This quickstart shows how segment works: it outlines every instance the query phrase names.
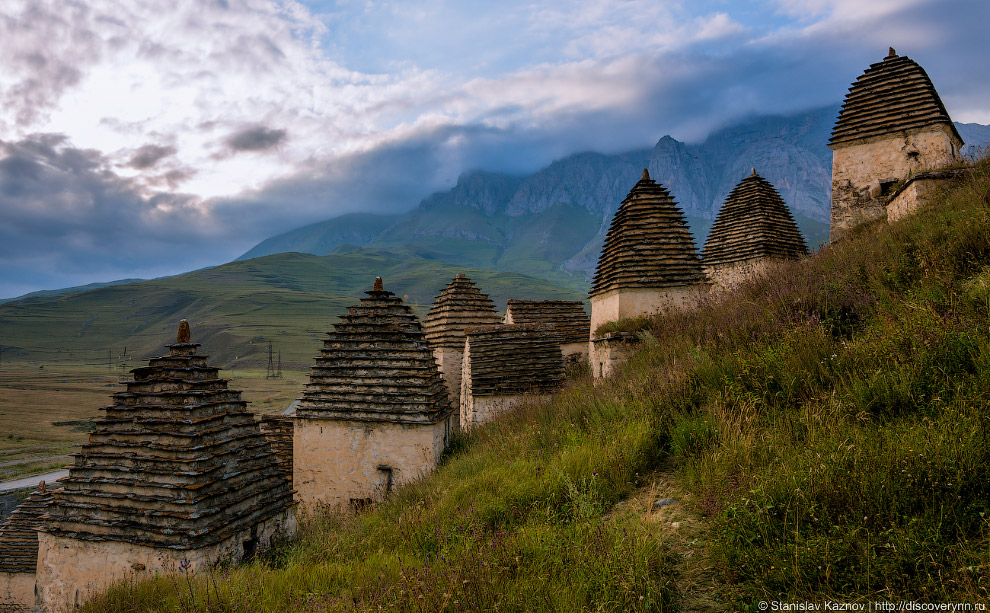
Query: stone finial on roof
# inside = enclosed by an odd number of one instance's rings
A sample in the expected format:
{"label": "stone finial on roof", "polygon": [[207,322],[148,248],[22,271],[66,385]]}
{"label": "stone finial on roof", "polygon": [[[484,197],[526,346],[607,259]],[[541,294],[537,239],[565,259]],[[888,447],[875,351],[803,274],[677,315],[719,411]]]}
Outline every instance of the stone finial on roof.
{"label": "stone finial on roof", "polygon": [[384,288],[379,277],[372,291],[356,305],[350,307],[324,341],[324,345],[310,373],[310,378],[296,412],[296,419],[314,418],[334,420],[418,424],[431,424],[447,418],[450,412],[446,389],[438,370],[432,351],[425,341],[419,321],[409,306]]}
{"label": "stone finial on roof", "polygon": [[929,77],[922,67],[906,56],[897,56],[891,47],[891,54],[881,62],[872,64],[851,86],[845,98],[829,142],[830,147],[894,133],[940,125],[945,126],[961,145],[962,141]]}
{"label": "stone finial on roof", "polygon": [[177,334],[177,344],[185,344],[191,342],[191,332],[189,324],[186,319],[181,319],[179,323]]}
{"label": "stone finial on roof", "polygon": [[641,180],[649,181],[651,179],[647,168],[644,168],[641,177],[640,181]]}
{"label": "stone finial on roof", "polygon": [[889,51],[887,57],[888,58],[892,58],[897,57],[896,51],[893,47],[889,47]]}
{"label": "stone finial on roof", "polygon": [[381,276],[377,276],[374,281],[373,287],[373,291],[383,291],[383,281]]}
{"label": "stone finial on roof", "polygon": [[648,173],[644,171],[644,177],[633,187],[613,217],[598,262],[590,294],[594,296],[616,289],[647,288],[658,289],[708,283],[683,213],[666,189],[648,177]]}
{"label": "stone finial on roof", "polygon": [[705,266],[717,266],[757,258],[769,257],[796,258],[807,253],[807,247],[788,209],[779,194],[771,184],[756,173],[744,178],[731,192],[720,210],[705,244],[702,259]]}
{"label": "stone finial on roof", "polygon": [[37,487],[37,491],[42,493],[46,491],[46,482],[45,480],[41,480],[38,485]]}
{"label": "stone finial on roof", "polygon": [[492,300],[485,294],[464,274],[458,273],[455,277],[437,297],[423,324],[423,332],[428,343],[433,347],[449,347],[454,349],[463,350],[464,344],[464,329],[471,326],[490,325],[499,323]]}
{"label": "stone finial on roof", "polygon": [[755,168],[755,167],[751,169],[751,176],[757,176],[757,174]]}
{"label": "stone finial on roof", "polygon": [[183,550],[204,548],[244,534],[258,524],[284,514],[293,505],[291,484],[279,471],[277,460],[238,391],[232,390],[191,342],[172,345],[169,355],[150,359],[148,365],[134,369],[125,391],[112,394],[113,404],[104,408],[105,416],[92,421],[94,428],[69,467],[69,476],[59,481],[63,489],[49,509],[44,531],[54,535],[86,541],[115,541],[145,546]]}

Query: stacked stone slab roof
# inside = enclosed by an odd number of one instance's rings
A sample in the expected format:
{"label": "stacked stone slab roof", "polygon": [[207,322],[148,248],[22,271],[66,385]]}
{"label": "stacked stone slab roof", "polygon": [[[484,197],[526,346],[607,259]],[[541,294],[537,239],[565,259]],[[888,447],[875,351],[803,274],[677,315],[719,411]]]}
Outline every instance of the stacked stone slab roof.
{"label": "stacked stone slab roof", "polygon": [[43,530],[58,536],[97,541],[111,540],[159,548],[194,549],[217,543],[285,512],[293,504],[291,485],[280,472],[276,458],[238,391],[228,389],[227,380],[218,377],[218,368],[209,366],[205,355],[197,355],[198,344],[188,342],[188,327],[180,327],[178,344],[170,345],[169,355],[151,359],[147,366],[134,369],[126,391],[113,394],[113,404],[104,408],[105,416],[94,421],[95,428],[69,468],[69,476],[59,481],[65,488],[54,497]]}
{"label": "stacked stone slab roof", "polygon": [[617,289],[678,287],[707,282],[683,213],[665,187],[651,180],[645,168],[642,177],[625,198],[614,216],[607,234],[590,291],[593,296]]}
{"label": "stacked stone slab roof", "polygon": [[409,306],[391,292],[383,289],[381,279],[377,277],[374,287],[359,304],[351,307],[324,342],[324,347],[311,370],[310,379],[296,411],[296,419],[317,418],[356,421],[407,423],[435,423],[447,417],[450,412],[446,389],[436,365],[432,351],[424,339],[419,321]]}
{"label": "stacked stone slab roof", "polygon": [[786,205],[773,185],[758,175],[754,169],[751,175],[743,179],[728,196],[719,213],[704,246],[702,261],[707,266],[717,266],[759,258],[795,259],[807,253],[807,247]]}
{"label": "stacked stone slab roof", "polygon": [[552,324],[562,343],[587,342],[589,337],[590,329],[590,316],[585,312],[582,301],[548,300],[524,300],[508,299],[507,304],[506,319],[507,323],[518,324]]}
{"label": "stacked stone slab roof", "polygon": [[561,340],[553,325],[545,324],[502,324],[470,328],[466,331],[470,348],[470,360],[471,392],[472,396],[513,395],[528,393],[546,393],[558,389],[564,381],[564,366],[560,348]]}
{"label": "stacked stone slab roof", "polygon": [[0,525],[0,573],[36,573],[38,550],[37,530],[42,524],[41,518],[47,511],[53,499],[53,492],[47,488],[42,480],[35,492],[31,493],[14,511],[4,524]]}
{"label": "stacked stone slab roof", "polygon": [[463,350],[465,337],[464,329],[468,327],[495,324],[499,322],[493,303],[487,294],[482,293],[474,283],[465,274],[457,274],[436,299],[423,325],[425,337],[432,347],[449,347]]}
{"label": "stacked stone slab roof", "polygon": [[947,127],[958,140],[962,142],[939,96],[925,70],[914,61],[905,56],[897,56],[892,47],[888,56],[881,62],[872,64],[851,86],[843,104],[829,143],[831,147],[838,145],[897,132],[912,130],[939,125]]}
{"label": "stacked stone slab roof", "polygon": [[293,472],[293,418],[286,415],[263,415],[259,424],[261,431],[269,443],[278,461],[281,472],[291,481]]}

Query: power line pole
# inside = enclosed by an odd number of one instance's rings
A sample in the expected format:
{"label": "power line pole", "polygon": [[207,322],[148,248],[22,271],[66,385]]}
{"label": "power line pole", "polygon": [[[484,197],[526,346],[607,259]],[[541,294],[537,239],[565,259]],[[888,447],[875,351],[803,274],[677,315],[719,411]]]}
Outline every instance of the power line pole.
{"label": "power line pole", "polygon": [[271,379],[275,378],[275,369],[273,357],[273,349],[272,342],[273,341],[269,340],[268,345],[268,361],[266,373],[266,379]]}
{"label": "power line pole", "polygon": [[282,367],[281,356],[281,352],[279,349],[278,354],[278,365],[277,378],[281,379],[282,377]]}

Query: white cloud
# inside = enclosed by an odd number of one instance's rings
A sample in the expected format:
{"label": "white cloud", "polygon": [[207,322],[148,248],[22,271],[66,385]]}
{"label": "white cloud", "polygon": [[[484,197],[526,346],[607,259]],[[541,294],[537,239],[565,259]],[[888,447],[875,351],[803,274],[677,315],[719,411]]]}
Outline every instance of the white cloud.
{"label": "white cloud", "polygon": [[[314,13],[300,0],[173,0],[164,11],[159,0],[6,0],[0,19],[0,140],[12,144],[35,142],[37,133],[66,135],[57,150],[96,161],[90,172],[60,179],[77,190],[95,190],[102,220],[127,219],[127,225],[85,223],[86,194],[67,200],[38,186],[38,199],[4,201],[4,217],[29,220],[20,227],[29,244],[53,251],[76,244],[73,258],[45,258],[34,254],[27,265],[0,257],[3,271],[113,256],[99,253],[99,243],[117,240],[110,232],[127,232],[147,270],[162,274],[149,246],[165,244],[160,234],[186,218],[196,220],[196,236],[211,246],[195,264],[202,266],[237,254],[265,235],[347,211],[408,208],[431,191],[451,185],[461,171],[481,167],[522,173],[578,150],[616,151],[649,145],[666,132],[682,139],[701,139],[712,129],[746,114],[788,112],[839,101],[849,83],[890,45],[922,62],[931,74],[953,116],[960,121],[987,121],[990,77],[987,73],[986,3],[968,0],[951,12],[933,0],[773,0],[770,5],[622,0],[468,2],[453,0],[335,2],[331,13]],[[46,222],[65,234],[54,242]]]}

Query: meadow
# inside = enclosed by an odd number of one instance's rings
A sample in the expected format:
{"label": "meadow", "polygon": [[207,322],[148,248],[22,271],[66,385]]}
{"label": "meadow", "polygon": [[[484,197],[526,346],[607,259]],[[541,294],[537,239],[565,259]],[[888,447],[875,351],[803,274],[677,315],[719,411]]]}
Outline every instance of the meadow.
{"label": "meadow", "polygon": [[940,203],[900,222],[863,227],[843,242],[751,282],[686,314],[621,322],[615,327],[639,333],[643,348],[617,377],[598,386],[580,376],[549,400],[535,401],[456,440],[436,473],[399,490],[378,507],[356,515],[304,516],[301,533],[246,564],[225,566],[201,576],[168,575],[120,584],[85,606],[86,611],[487,610],[705,611],[754,609],[766,600],[984,602],[990,599],[990,449],[986,442],[990,400],[990,164],[985,159],[944,193]]}

